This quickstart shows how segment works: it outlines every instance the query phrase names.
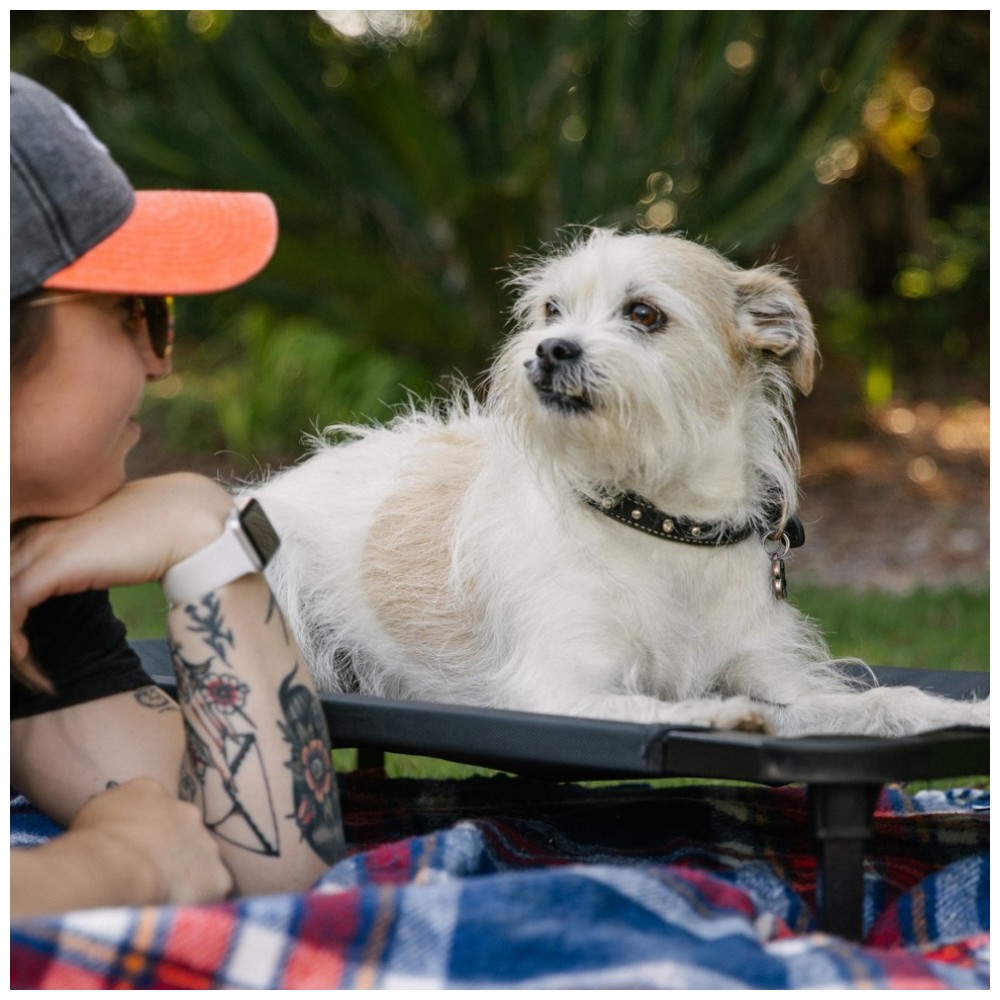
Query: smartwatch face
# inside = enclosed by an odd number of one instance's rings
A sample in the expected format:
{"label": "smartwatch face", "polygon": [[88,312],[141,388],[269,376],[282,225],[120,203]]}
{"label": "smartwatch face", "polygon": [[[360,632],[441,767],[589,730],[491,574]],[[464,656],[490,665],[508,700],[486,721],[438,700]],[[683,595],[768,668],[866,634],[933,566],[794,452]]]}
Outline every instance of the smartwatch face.
{"label": "smartwatch face", "polygon": [[247,537],[259,556],[262,566],[266,566],[279,546],[280,539],[260,504],[252,498],[243,508],[240,513],[240,521]]}

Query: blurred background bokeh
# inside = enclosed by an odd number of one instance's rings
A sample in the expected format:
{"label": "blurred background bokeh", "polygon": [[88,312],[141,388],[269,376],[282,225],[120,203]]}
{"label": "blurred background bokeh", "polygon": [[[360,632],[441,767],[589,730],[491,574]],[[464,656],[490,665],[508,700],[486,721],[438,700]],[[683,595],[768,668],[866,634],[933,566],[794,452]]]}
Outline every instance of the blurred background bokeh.
{"label": "blurred background bokeh", "polygon": [[341,420],[384,419],[407,394],[429,395],[458,372],[477,382],[506,327],[506,270],[571,225],[592,223],[687,233],[745,264],[776,261],[795,271],[816,319],[825,363],[815,393],[800,406],[807,522],[819,524],[801,564],[820,581],[901,589],[950,582],[985,584],[988,564],[988,278],[989,12],[897,12],[11,11],[12,67],[47,85],[79,110],[140,187],[262,189],[277,202],[283,233],[273,264],[244,289],[182,304],[176,373],[150,391],[140,471],[197,465],[229,479],[295,460],[303,433]]}

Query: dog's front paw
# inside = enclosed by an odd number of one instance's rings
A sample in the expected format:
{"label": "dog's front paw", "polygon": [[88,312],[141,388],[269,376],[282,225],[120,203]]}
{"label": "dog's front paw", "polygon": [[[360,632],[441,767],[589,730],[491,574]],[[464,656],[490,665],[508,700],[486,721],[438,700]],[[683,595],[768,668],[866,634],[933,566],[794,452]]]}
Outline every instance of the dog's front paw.
{"label": "dog's front paw", "polygon": [[713,729],[763,733],[771,732],[772,728],[764,713],[764,706],[745,697],[736,697],[696,700],[677,703],[670,708],[667,721],[704,727]]}
{"label": "dog's front paw", "polygon": [[765,716],[761,705],[743,697],[734,697],[723,700],[720,704],[719,711],[712,720],[711,727],[717,729],[725,729],[756,733],[767,733],[771,731],[770,724]]}

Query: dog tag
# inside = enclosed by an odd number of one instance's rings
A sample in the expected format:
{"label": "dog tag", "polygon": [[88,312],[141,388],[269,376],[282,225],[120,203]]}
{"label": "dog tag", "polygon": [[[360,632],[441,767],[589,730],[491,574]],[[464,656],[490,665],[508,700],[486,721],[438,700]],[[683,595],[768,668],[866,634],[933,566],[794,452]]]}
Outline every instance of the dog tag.
{"label": "dog tag", "polygon": [[784,560],[777,555],[772,557],[771,577],[773,597],[778,600],[783,600],[787,598],[787,585]]}
{"label": "dog tag", "polygon": [[[771,536],[763,540],[765,548],[771,559],[771,585],[773,597],[777,600],[783,600],[787,598],[787,587],[784,558],[789,551],[790,547],[788,534],[783,534],[778,537]],[[775,546],[773,551],[769,550],[771,545]]]}

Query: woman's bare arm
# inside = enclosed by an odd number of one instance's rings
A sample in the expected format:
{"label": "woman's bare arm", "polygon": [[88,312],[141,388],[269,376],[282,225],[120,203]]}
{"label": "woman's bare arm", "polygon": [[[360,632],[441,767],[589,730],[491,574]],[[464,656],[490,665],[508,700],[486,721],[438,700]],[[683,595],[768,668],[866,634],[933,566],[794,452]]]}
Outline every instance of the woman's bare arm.
{"label": "woman's bare arm", "polygon": [[233,882],[219,855],[217,842],[203,828],[197,810],[183,802],[153,779],[141,778],[105,791],[88,801],[77,813],[65,834],[40,846],[11,849],[11,918],[15,920],[73,910],[106,906],[207,902],[224,898]]}
{"label": "woman's bare arm", "polygon": [[178,699],[184,720],[185,750],[180,783],[181,797],[200,806],[206,827],[219,838],[221,850],[241,893],[281,891],[306,886],[344,853],[340,813],[325,721],[306,666],[262,575],[245,577],[195,602],[172,608],[168,620],[171,652],[178,681]]}
{"label": "woman's bare arm", "polygon": [[[129,693],[15,722],[12,726],[12,777],[19,788],[54,818],[64,823],[88,797],[111,783],[146,774],[156,778],[199,807],[206,827],[213,832],[240,893],[302,889],[343,852],[340,816],[325,724],[309,673],[261,574],[248,575],[192,603],[170,609],[168,630],[179,689],[179,711],[151,709]],[[217,538],[232,502],[224,490],[204,477],[180,474],[132,483],[84,515],[35,525],[11,538],[11,615],[13,656],[28,654],[20,629],[28,610],[52,595],[159,580],[170,567]]]}

